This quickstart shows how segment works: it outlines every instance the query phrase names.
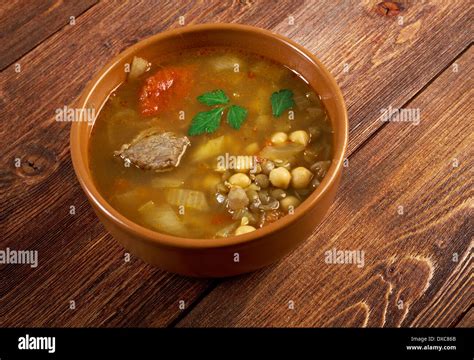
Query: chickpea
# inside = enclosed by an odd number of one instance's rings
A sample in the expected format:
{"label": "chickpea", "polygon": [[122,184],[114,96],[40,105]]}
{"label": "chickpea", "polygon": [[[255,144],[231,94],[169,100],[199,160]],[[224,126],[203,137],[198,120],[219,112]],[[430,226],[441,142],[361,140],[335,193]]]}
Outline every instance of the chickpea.
{"label": "chickpea", "polygon": [[273,144],[278,145],[284,144],[288,139],[288,135],[286,133],[282,132],[275,132],[271,137],[271,139],[270,139]]}
{"label": "chickpea", "polygon": [[308,145],[310,137],[309,136],[307,132],[303,130],[293,131],[289,136],[289,138],[292,142],[306,146]]}
{"label": "chickpea", "polygon": [[269,179],[273,186],[284,189],[287,189],[290,183],[291,179],[291,175],[289,171],[285,168],[284,167],[280,167],[275,169],[274,169],[270,172]]}
{"label": "chickpea", "polygon": [[248,225],[242,225],[244,226],[239,226],[235,231],[235,235],[240,235],[251,232],[256,230],[256,228],[252,226]]}
{"label": "chickpea", "polygon": [[246,192],[248,197],[249,198],[251,202],[252,201],[259,198],[258,193],[256,190],[249,190]]}
{"label": "chickpea", "polygon": [[235,186],[240,186],[238,187],[244,188],[250,185],[251,184],[251,180],[250,179],[246,174],[240,173],[236,173],[229,178],[229,183]]}
{"label": "chickpea", "polygon": [[280,207],[287,212],[288,212],[291,210],[293,210],[301,203],[299,199],[294,196],[288,196],[280,200]]}
{"label": "chickpea", "polygon": [[259,185],[258,187],[258,184],[253,183],[249,185],[245,190],[247,191],[252,190],[259,191],[261,189]]}
{"label": "chickpea", "polygon": [[297,167],[291,171],[291,184],[294,189],[302,189],[306,188],[309,184],[313,177],[313,173],[304,167]]}

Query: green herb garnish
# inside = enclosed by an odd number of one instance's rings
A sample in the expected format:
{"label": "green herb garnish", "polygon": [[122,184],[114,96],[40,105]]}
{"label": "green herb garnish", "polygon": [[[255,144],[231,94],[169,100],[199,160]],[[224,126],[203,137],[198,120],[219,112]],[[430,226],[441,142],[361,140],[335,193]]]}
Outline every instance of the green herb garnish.
{"label": "green herb garnish", "polygon": [[227,115],[227,121],[229,125],[233,128],[239,130],[245,119],[247,117],[248,111],[244,108],[237,105],[231,105],[228,110]]}
{"label": "green herb garnish", "polygon": [[223,107],[220,107],[204,112],[199,112],[192,120],[188,133],[190,136],[199,135],[205,133],[212,133],[216,131],[219,127],[221,119],[224,109]]}
{"label": "green herb garnish", "polygon": [[221,105],[229,103],[229,99],[226,95],[223,90],[213,90],[215,91],[208,92],[201,95],[197,98],[198,101],[204,104],[209,106],[216,105]]}
{"label": "green herb garnish", "polygon": [[293,93],[290,89],[283,89],[281,91],[275,92],[271,95],[271,99],[272,111],[273,116],[278,117],[286,110],[294,106]]}
{"label": "green herb garnish", "polygon": [[[240,129],[248,114],[248,111],[243,107],[236,105],[228,105],[224,106],[221,106],[205,112],[200,112],[192,119],[191,124],[188,130],[188,134],[191,136],[198,135],[205,133],[213,133],[219,128],[222,116],[225,110],[227,110],[227,121],[230,126],[235,129]],[[197,100],[202,103],[209,106],[218,105],[226,105],[230,100],[226,95],[223,90],[215,90],[203,94],[198,97]]]}

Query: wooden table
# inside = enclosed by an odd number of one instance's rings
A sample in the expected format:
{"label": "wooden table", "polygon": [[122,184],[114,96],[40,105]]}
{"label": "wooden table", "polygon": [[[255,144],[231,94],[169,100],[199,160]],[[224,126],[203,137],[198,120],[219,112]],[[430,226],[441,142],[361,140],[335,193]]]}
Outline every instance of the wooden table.
{"label": "wooden table", "polygon": [[[0,248],[39,250],[39,267],[24,265],[0,265],[0,326],[148,326],[259,326],[473,326],[472,292],[473,206],[473,92],[474,52],[471,46],[473,4],[462,0],[410,1],[398,8],[375,1],[190,1],[180,2],[154,1],[133,2],[60,1],[15,1],[1,4],[0,105],[2,155],[0,159]],[[181,26],[180,18],[186,25],[209,22],[233,22],[255,25],[289,37],[317,55],[336,78],[344,94],[350,119],[348,162],[337,199],[324,220],[305,243],[280,262],[255,273],[226,280],[197,280],[166,273],[135,258],[125,262],[125,250],[107,233],[94,214],[75,177],[69,154],[69,124],[53,120],[56,109],[73,103],[92,76],[115,55],[141,39],[164,30]],[[325,252],[332,249],[365,251],[365,266],[326,264]],[[419,122],[380,121],[382,112],[389,107],[419,111]]]}

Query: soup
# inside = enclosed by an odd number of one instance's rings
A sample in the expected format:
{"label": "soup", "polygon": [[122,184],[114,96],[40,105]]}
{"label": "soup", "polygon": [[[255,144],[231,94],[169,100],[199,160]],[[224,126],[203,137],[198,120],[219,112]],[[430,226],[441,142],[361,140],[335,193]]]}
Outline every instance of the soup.
{"label": "soup", "polygon": [[293,214],[296,208],[318,187],[331,163],[332,153],[332,129],[325,109],[319,97],[304,79],[287,67],[255,54],[228,48],[219,47],[193,49],[158,59],[133,58],[126,81],[110,95],[95,121],[90,140],[90,167],[93,179],[101,195],[118,211],[132,221],[155,231],[181,237],[198,238],[212,238],[239,235],[250,232]]}

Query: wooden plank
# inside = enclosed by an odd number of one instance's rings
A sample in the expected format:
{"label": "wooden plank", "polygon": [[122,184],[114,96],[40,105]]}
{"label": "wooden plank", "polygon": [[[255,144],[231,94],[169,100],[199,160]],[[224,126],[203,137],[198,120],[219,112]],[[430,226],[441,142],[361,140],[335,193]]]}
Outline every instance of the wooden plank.
{"label": "wooden plank", "polygon": [[[419,327],[434,326],[454,326],[463,314],[473,303],[473,274],[474,266],[472,252],[464,254],[464,259],[460,259],[459,264],[450,276],[444,280],[444,284],[417,316],[410,325]],[[471,235],[471,240],[467,237],[462,240],[467,242],[472,241],[472,230],[466,233],[467,236]],[[444,246],[444,242],[440,242],[440,246]],[[453,256],[459,256],[455,252]],[[469,222],[468,218],[465,222]],[[463,234],[458,235],[463,236]]]}
{"label": "wooden plank", "polygon": [[[50,241],[59,243],[53,250],[42,244],[34,247],[38,252],[40,266],[36,269],[32,269],[27,266],[10,266],[2,271],[2,280],[6,279],[8,283],[3,285],[1,326],[70,326],[74,327],[101,326],[150,326],[165,325],[184,311],[179,307],[182,301],[186,307],[192,303],[196,294],[204,290],[208,282],[194,280],[168,274],[137,259],[126,260],[124,252],[116,243],[110,235],[106,233],[99,238],[89,239],[87,234],[63,241],[64,234],[50,237]],[[63,252],[59,257],[55,251]],[[17,284],[18,279],[22,279],[21,284]]]}
{"label": "wooden plank", "polygon": [[25,0],[16,0],[3,3],[0,7],[0,70],[2,70],[11,64],[61,28],[68,24],[73,24],[75,19],[92,6],[97,3],[97,0],[86,0],[82,1],[66,0],[45,0],[41,1]]}
{"label": "wooden plank", "polygon": [[[405,40],[409,31],[396,23],[396,19],[378,15],[373,11],[374,2],[357,5],[347,2],[284,2],[277,5],[270,1],[248,2],[198,2],[186,1],[177,6],[171,2],[152,7],[146,2],[120,3],[102,2],[79,18],[75,26],[69,26],[56,33],[18,61],[23,67],[19,74],[10,65],[0,76],[0,138],[4,145],[0,168],[0,222],[2,233],[1,245],[25,249],[39,249],[43,264],[35,272],[23,267],[1,268],[9,279],[0,286],[0,309],[8,316],[0,318],[0,325],[28,324],[31,318],[38,316],[38,323],[57,325],[111,324],[132,325],[143,324],[157,326],[169,324],[177,315],[174,303],[180,296],[190,305],[210,284],[204,281],[188,281],[154,270],[137,260],[136,272],[151,272],[144,280],[135,276],[128,287],[133,290],[116,293],[111,284],[129,281],[129,274],[122,265],[123,250],[108,238],[93,214],[74,177],[68,153],[68,124],[54,122],[54,110],[72,102],[95,72],[114,55],[139,40],[168,28],[178,27],[178,17],[184,16],[186,24],[208,22],[240,22],[267,28],[291,37],[315,52],[336,76],[346,94],[351,120],[351,152],[382,124],[376,120],[381,108],[388,105],[399,106],[410,98],[455,57],[468,44],[466,6],[447,6],[441,2],[422,6],[417,3],[407,7],[405,26],[420,21],[422,25],[410,39]],[[83,282],[66,281],[51,297],[48,291],[36,290],[34,302],[30,297],[31,289],[44,283],[55,284],[68,277],[76,263],[80,270],[72,277]],[[142,281],[158,279],[152,287],[156,299],[150,299],[143,294]],[[80,312],[63,311],[72,297],[81,305]],[[92,288],[103,296],[93,302],[88,291]],[[150,309],[155,300],[164,303],[160,308]],[[349,73],[342,72],[344,61],[350,64]],[[14,168],[16,158],[21,159],[21,168]],[[76,216],[68,214],[72,205],[76,208]],[[92,258],[80,257],[83,252],[91,254]],[[169,307],[166,298],[173,299],[173,305]],[[295,23],[290,25],[290,16],[294,17]],[[145,304],[137,311],[136,304]],[[445,34],[457,34],[451,38]]]}
{"label": "wooden plank", "polygon": [[[474,150],[472,146],[474,125],[471,120],[473,88],[470,75],[474,69],[474,49],[470,49],[461,58],[456,60],[457,67],[450,67],[423,92],[406,106],[410,109],[420,109],[421,119],[420,124],[393,122],[388,124],[351,157],[338,198],[323,224],[317,228],[311,239],[285,259],[271,268],[221,284],[198,304],[196,308],[177,325],[184,326],[449,326],[472,303],[472,289],[471,285],[473,238],[472,215]],[[328,263],[327,252],[333,249],[364,251],[364,266]]]}
{"label": "wooden plank", "polygon": [[456,326],[456,327],[465,328],[474,328],[474,308],[471,307],[470,309]]}
{"label": "wooden plank", "polygon": [[[6,147],[0,170],[0,204],[1,248],[38,250],[40,266],[35,270],[25,266],[0,266],[2,281],[0,288],[0,326],[118,326],[166,326],[183,312],[178,306],[182,299],[186,307],[191,305],[209,285],[208,281],[187,279],[163,272],[136,259],[129,263],[124,263],[124,251],[105,231],[96,218],[75,178],[68,152],[69,124],[53,121],[55,109],[71,103],[96,70],[114,55],[138,40],[173,25],[177,26],[178,17],[185,13],[187,19],[205,21],[217,15],[224,21],[252,16],[256,19],[265,18],[268,3],[261,3],[246,15],[241,12],[247,5],[235,4],[230,8],[219,2],[209,4],[188,2],[177,8],[172,2],[152,8],[146,3],[120,3],[102,2],[78,19],[76,26],[69,27],[54,35],[20,60],[22,71],[16,74],[11,66],[0,75],[1,117],[0,139]],[[77,308],[73,311],[69,310],[70,300],[74,300]],[[16,159],[22,160],[19,168],[14,167]],[[267,18],[263,23],[272,24],[273,19]],[[75,215],[69,214],[73,205]],[[122,19],[128,19],[125,27]]]}

